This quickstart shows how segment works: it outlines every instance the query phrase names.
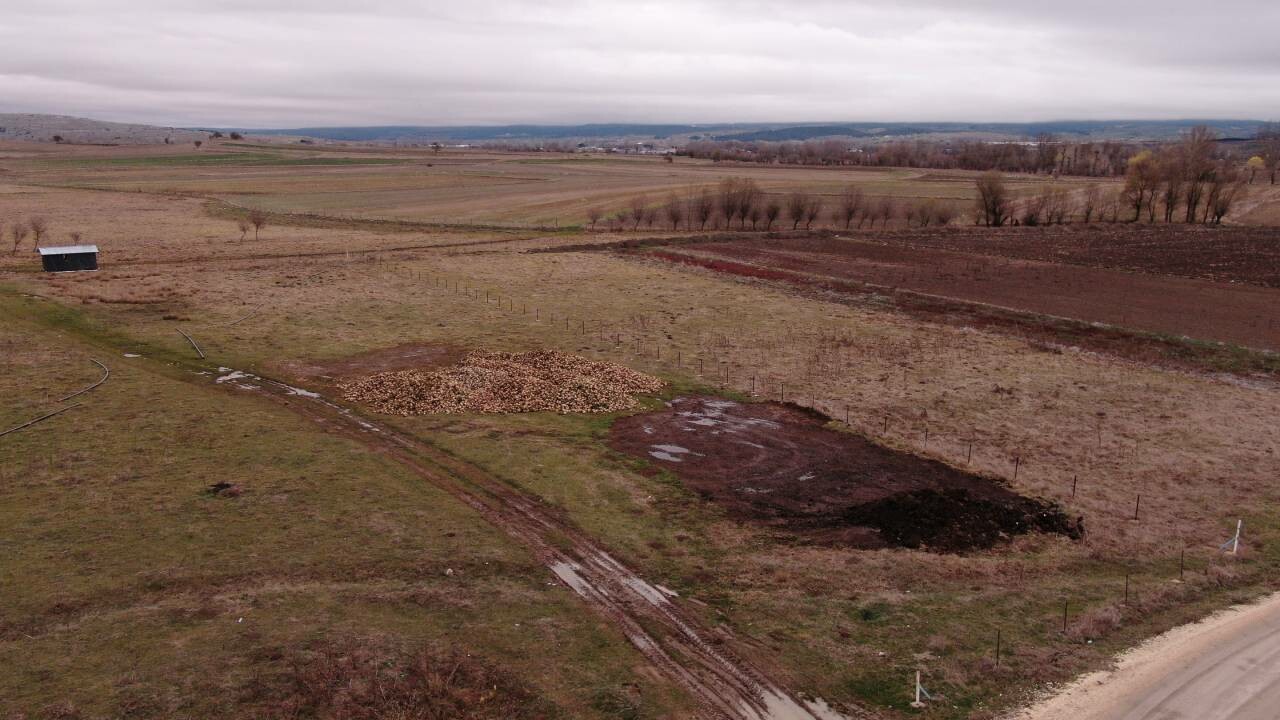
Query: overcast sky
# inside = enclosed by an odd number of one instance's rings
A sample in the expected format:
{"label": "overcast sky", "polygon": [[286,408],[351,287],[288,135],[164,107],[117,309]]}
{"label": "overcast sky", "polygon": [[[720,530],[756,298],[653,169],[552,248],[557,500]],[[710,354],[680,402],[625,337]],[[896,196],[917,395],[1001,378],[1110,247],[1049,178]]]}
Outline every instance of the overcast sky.
{"label": "overcast sky", "polygon": [[1051,0],[875,0],[687,0],[683,2],[304,0],[38,0],[5,3],[0,15],[0,112],[43,112],[170,125],[277,127],[367,124],[432,124],[881,120],[1025,120],[1095,118],[1280,118],[1280,1],[1274,0]]}

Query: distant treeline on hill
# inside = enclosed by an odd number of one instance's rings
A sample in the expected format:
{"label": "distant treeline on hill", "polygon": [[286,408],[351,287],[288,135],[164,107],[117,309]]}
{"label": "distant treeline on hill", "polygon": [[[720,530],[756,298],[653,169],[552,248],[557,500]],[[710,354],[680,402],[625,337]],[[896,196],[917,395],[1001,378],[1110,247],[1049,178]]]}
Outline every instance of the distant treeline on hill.
{"label": "distant treeline on hill", "polygon": [[284,129],[212,128],[227,132],[232,130],[259,135],[305,136],[340,141],[480,142],[560,140],[598,140],[647,139],[676,141],[703,140],[749,142],[803,141],[837,137],[869,140],[934,135],[979,135],[1009,139],[1030,138],[1047,133],[1076,139],[1138,141],[1172,139],[1196,124],[1207,125],[1224,138],[1251,136],[1258,120],[1211,120],[1060,121],[1021,123],[968,123],[950,122],[928,123],[880,122],[835,123],[749,123],[681,124],[605,123],[566,125],[517,124],[511,125],[305,127]]}
{"label": "distant treeline on hill", "polygon": [[1110,140],[1100,141],[1043,133],[1028,141],[1000,141],[961,139],[919,139],[864,143],[835,139],[788,142],[708,140],[689,142],[678,153],[700,159],[778,164],[895,167],[1036,173],[1098,177],[1114,177],[1126,174],[1130,159],[1145,151],[1179,143],[1192,134],[1203,133],[1217,149],[1211,154],[1219,159],[1247,158],[1256,152],[1271,170],[1275,167],[1278,153],[1274,146],[1280,127],[1274,123],[1259,123],[1252,127],[1247,138],[1224,138],[1210,125],[1197,125],[1168,140],[1132,142]]}

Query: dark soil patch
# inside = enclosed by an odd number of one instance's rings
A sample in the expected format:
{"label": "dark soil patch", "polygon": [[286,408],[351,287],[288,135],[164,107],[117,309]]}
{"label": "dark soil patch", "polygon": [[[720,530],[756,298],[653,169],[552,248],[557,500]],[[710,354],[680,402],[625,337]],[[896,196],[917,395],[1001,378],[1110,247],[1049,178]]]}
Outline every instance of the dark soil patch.
{"label": "dark soil patch", "polygon": [[1033,531],[1058,533],[1077,539],[1083,531],[1078,521],[1071,521],[1056,504],[1021,496],[993,479],[968,473],[933,460],[879,446],[861,437],[828,429],[825,418],[813,412],[774,403],[743,404],[712,397],[682,397],[671,401],[665,410],[621,418],[613,424],[610,446],[670,470],[704,498],[725,507],[732,516],[818,542],[869,548],[896,546],[954,552],[988,548],[1012,536]]}

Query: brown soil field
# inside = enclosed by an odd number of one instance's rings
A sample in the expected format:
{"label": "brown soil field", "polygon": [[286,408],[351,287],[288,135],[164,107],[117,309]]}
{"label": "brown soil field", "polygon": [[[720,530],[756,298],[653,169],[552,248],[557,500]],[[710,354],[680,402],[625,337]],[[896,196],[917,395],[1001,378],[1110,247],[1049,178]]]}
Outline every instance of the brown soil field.
{"label": "brown soil field", "polygon": [[1280,287],[1280,227],[1212,226],[1173,224],[1122,223],[998,229],[971,227],[930,228],[859,234],[875,241],[914,248],[932,248],[976,254],[1197,278],[1206,280]]}
{"label": "brown soil field", "polygon": [[759,522],[776,531],[829,543],[865,548],[896,546],[951,552],[988,548],[1012,536],[1034,531],[1055,532],[1078,538],[1081,531],[1055,504],[1022,497],[993,480],[827,428],[827,420],[811,410],[771,403],[742,404],[719,397],[679,397],[670,400],[664,410],[622,418],[612,426],[610,445],[616,449],[652,461],[673,472],[706,499],[726,507],[732,516]]}
{"label": "brown soil field", "polygon": [[[1231,343],[1247,347],[1280,350],[1280,288],[1113,270],[1044,261],[1020,259],[910,245],[897,241],[884,243],[835,237],[819,237],[810,239],[753,240],[685,246],[683,252],[799,272],[818,277],[848,280],[1038,313],[1143,330],[1154,333]],[[988,240],[1000,248],[1016,247],[1001,233],[987,233]],[[954,241],[938,245],[977,246],[977,242]],[[1148,248],[1150,256],[1160,254]]]}

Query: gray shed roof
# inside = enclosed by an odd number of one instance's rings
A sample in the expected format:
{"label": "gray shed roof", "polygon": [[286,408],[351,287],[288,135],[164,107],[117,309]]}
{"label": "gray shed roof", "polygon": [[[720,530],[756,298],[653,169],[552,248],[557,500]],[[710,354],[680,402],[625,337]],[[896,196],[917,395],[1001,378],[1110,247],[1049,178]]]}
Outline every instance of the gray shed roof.
{"label": "gray shed roof", "polygon": [[40,255],[57,255],[72,254],[97,253],[99,248],[95,245],[78,245],[74,246],[46,247],[37,248]]}

